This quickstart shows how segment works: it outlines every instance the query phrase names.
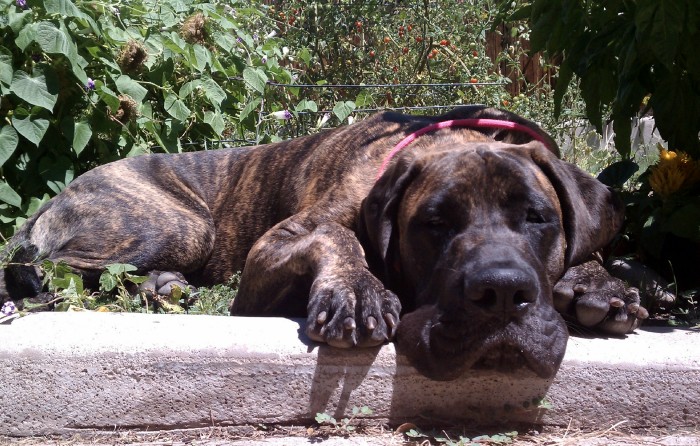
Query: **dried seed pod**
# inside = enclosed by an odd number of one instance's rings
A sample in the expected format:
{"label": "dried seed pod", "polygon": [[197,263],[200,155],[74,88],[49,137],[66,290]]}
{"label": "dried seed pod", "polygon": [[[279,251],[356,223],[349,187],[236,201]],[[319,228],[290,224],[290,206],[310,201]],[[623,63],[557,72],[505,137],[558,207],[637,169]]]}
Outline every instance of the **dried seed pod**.
{"label": "dried seed pod", "polygon": [[128,43],[123,46],[117,58],[117,62],[123,72],[132,73],[140,71],[148,59],[148,53],[142,43],[131,39]]}
{"label": "dried seed pod", "polygon": [[205,44],[208,38],[208,33],[206,29],[207,18],[200,12],[191,16],[184,21],[181,27],[180,33],[185,41],[191,44]]}
{"label": "dried seed pod", "polygon": [[114,116],[117,120],[123,124],[126,124],[134,120],[138,115],[138,104],[129,96],[123,94],[119,96],[120,103],[119,108]]}

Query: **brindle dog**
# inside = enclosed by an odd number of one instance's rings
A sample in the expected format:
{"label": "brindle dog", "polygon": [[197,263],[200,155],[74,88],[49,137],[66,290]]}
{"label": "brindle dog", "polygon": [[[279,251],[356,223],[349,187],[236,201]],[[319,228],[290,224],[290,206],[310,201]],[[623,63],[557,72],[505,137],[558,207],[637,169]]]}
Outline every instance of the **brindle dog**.
{"label": "brindle dog", "polygon": [[[635,329],[646,312],[639,305],[639,296],[589,262],[590,255],[610,242],[622,223],[623,208],[608,188],[574,166],[558,159],[556,145],[537,125],[505,111],[469,105],[437,118],[384,112],[357,124],[276,144],[171,155],[157,154],[126,159],[96,168],[83,175],[31,217],[7,245],[10,263],[0,274],[0,301],[17,300],[42,292],[40,271],[26,264],[41,259],[65,262],[94,286],[105,264],[130,263],[162,285],[181,273],[194,286],[223,283],[235,272],[243,270],[238,296],[231,305],[231,314],[307,317],[306,332],[311,339],[338,347],[375,346],[397,336],[399,346],[425,374],[437,379],[451,379],[468,367],[487,367],[509,370],[525,365],[542,376],[554,376],[563,356],[568,334],[562,315],[608,333],[623,334]],[[466,118],[486,118],[517,123],[530,131],[491,128],[445,128],[422,135],[389,160],[386,154],[405,136],[437,122]],[[379,175],[383,160],[389,166]]]}

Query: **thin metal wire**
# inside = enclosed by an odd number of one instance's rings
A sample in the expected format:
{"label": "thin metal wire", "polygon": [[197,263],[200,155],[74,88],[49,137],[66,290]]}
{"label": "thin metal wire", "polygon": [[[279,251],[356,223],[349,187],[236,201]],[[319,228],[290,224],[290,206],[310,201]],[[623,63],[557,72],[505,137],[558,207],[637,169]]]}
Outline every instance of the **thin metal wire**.
{"label": "thin metal wire", "polygon": [[[393,83],[381,84],[298,84],[280,83],[272,81],[267,81],[266,84],[274,87],[289,88],[316,88],[320,89],[327,88],[354,88],[358,89],[381,88],[413,88],[418,87],[439,88],[452,87],[475,86],[496,86],[507,85],[507,82],[478,82],[474,83],[470,82],[446,83],[401,83],[395,84]],[[227,80],[244,81],[243,77],[227,77]]]}
{"label": "thin metal wire", "polygon": [[[382,111],[397,111],[426,110],[433,109],[437,110],[444,109],[452,109],[461,105],[435,105],[433,106],[414,106],[392,107],[366,108],[354,109],[351,113],[366,113]],[[327,113],[332,113],[332,110],[325,110],[321,111],[301,111],[296,113],[300,115],[321,115]]]}

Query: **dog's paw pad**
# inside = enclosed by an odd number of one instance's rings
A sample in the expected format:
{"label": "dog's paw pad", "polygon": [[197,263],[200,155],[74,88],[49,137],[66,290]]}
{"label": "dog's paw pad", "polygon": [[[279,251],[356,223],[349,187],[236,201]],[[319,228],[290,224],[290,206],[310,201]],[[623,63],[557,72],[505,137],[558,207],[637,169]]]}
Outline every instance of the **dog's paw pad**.
{"label": "dog's paw pad", "polygon": [[158,295],[171,297],[176,292],[176,288],[180,292],[191,292],[195,290],[185,279],[184,275],[178,272],[170,272],[152,271],[148,276],[147,280],[142,283],[138,288],[139,292],[143,293],[149,298]]}
{"label": "dog's paw pad", "polygon": [[623,335],[634,331],[648,315],[648,311],[640,305],[640,297],[637,289],[626,285],[623,281],[611,276],[599,263],[592,261],[569,269],[565,275],[556,285],[554,289],[554,300],[555,308],[564,315],[569,316],[581,326],[612,335]]}

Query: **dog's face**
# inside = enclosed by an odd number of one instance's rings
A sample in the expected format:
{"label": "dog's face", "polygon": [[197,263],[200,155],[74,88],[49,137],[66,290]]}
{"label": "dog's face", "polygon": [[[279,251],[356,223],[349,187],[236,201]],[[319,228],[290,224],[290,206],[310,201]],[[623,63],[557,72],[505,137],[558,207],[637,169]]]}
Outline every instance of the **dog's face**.
{"label": "dog's face", "polygon": [[[496,143],[471,143],[436,149],[416,159],[401,159],[379,181],[364,203],[363,214],[373,252],[383,263],[387,284],[395,289],[407,311],[402,318],[397,335],[399,350],[427,375],[436,379],[450,379],[459,375],[467,368],[486,368],[508,371],[526,367],[543,377],[554,376],[563,357],[568,336],[565,323],[552,304],[552,287],[571,262],[594,251],[603,239],[607,240],[619,226],[614,200],[607,188],[576,168],[557,159],[538,143],[519,146]],[[603,227],[614,222],[610,230]]]}

